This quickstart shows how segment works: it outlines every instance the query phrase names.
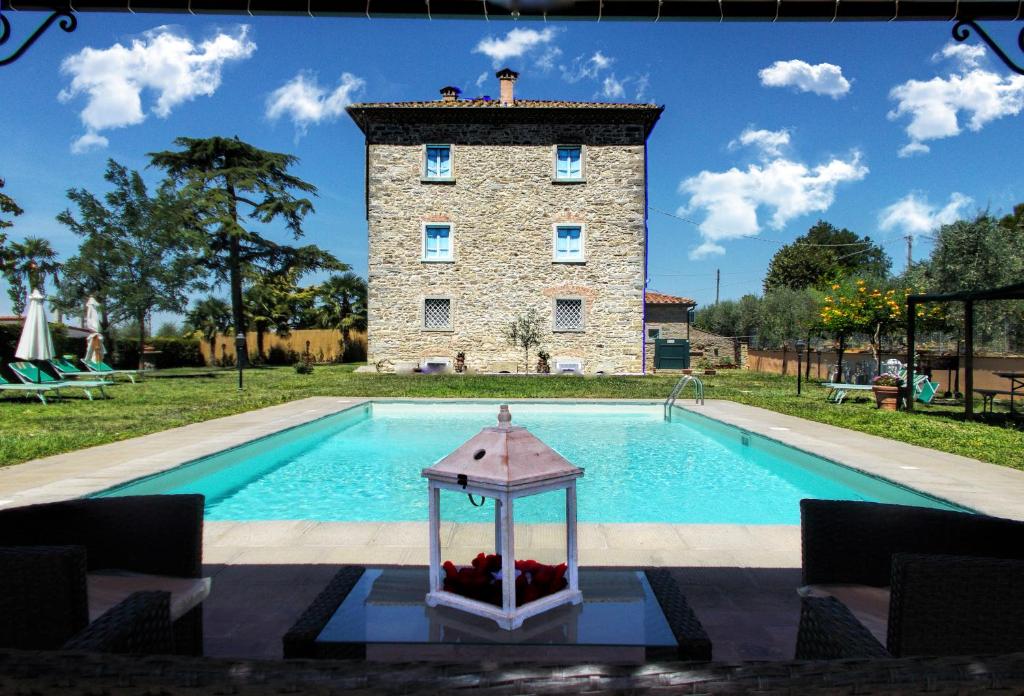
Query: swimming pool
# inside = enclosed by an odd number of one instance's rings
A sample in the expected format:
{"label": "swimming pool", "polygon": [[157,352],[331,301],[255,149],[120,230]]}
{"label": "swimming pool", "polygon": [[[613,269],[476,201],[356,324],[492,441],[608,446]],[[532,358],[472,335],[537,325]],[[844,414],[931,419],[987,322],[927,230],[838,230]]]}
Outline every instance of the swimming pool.
{"label": "swimming pool", "polygon": [[[950,504],[678,408],[672,422],[665,422],[660,405],[611,403],[570,403],[512,402],[513,423],[524,426],[586,472],[578,487],[578,521],[616,523],[643,522],[756,524],[798,524],[800,498],[866,500],[959,509]],[[427,519],[426,484],[419,471],[440,459],[484,427],[496,424],[497,402],[372,402],[98,494],[102,496],[197,492],[207,496],[207,520],[423,521]],[[553,522],[563,520],[564,508],[556,491],[517,502],[517,519],[524,522]],[[473,508],[461,495],[445,492],[442,499],[443,518],[463,522],[492,522],[491,507]]]}

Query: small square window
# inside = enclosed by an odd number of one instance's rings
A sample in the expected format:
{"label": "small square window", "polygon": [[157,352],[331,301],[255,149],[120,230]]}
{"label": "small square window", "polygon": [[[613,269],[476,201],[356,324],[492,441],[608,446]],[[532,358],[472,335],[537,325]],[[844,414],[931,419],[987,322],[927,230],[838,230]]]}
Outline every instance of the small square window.
{"label": "small square window", "polygon": [[561,180],[577,180],[582,179],[582,146],[558,146],[556,155],[555,178]]}
{"label": "small square window", "polygon": [[427,145],[425,151],[425,167],[424,172],[425,178],[435,179],[446,179],[451,178],[452,174],[451,163],[451,145]]}
{"label": "small square window", "polygon": [[451,300],[447,298],[426,298],[424,301],[424,320],[423,325],[425,329],[434,330],[450,330],[452,326],[451,319]]}
{"label": "small square window", "polygon": [[451,230],[451,225],[424,225],[423,256],[423,261],[452,261]]}
{"label": "small square window", "polygon": [[554,331],[582,331],[584,327],[583,320],[583,299],[556,299],[554,310]]}
{"label": "small square window", "polygon": [[584,261],[583,244],[583,228],[580,226],[568,226],[558,225],[555,229],[555,241],[554,260],[559,261]]}
{"label": "small square window", "polygon": [[660,328],[647,328],[647,335],[649,339],[660,339]]}

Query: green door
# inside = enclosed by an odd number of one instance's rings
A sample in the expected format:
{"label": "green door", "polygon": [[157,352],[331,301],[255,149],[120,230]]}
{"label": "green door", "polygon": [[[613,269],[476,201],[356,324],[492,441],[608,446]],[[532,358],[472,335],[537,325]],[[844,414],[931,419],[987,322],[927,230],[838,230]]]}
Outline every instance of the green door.
{"label": "green door", "polygon": [[690,348],[689,341],[685,339],[668,339],[655,339],[655,369],[682,369],[690,367]]}

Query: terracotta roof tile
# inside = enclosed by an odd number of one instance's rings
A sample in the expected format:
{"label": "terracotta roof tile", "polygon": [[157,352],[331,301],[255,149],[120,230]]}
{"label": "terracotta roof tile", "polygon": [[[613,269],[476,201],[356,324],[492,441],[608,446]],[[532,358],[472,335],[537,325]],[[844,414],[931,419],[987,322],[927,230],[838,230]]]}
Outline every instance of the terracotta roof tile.
{"label": "terracotta roof tile", "polygon": [[695,301],[689,298],[669,295],[652,291],[645,291],[645,304],[669,304],[692,305],[697,305]]}
{"label": "terracotta roof tile", "polygon": [[498,99],[487,100],[479,98],[450,101],[437,100],[425,101],[388,102],[374,103],[359,103],[350,105],[348,109],[401,108],[441,108],[445,109],[458,108],[585,108],[639,110],[659,110],[663,108],[652,104],[642,103],[582,102],[574,101],[517,99],[511,107],[503,106]]}

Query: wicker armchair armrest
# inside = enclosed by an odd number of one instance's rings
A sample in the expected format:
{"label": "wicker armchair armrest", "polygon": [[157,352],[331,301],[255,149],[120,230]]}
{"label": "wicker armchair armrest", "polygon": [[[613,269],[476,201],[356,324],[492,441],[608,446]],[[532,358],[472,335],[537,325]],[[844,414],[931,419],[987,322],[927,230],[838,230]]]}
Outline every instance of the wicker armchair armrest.
{"label": "wicker armchair armrest", "polygon": [[14,547],[0,547],[0,646],[28,649],[56,649],[88,624],[88,605],[86,585],[86,549],[81,546],[18,546]]}
{"label": "wicker armchair armrest", "polygon": [[896,554],[893,558],[890,619],[888,626],[888,646],[893,655],[952,655],[990,652],[1005,653],[1024,650],[1024,560],[963,556]]}
{"label": "wicker armchair armrest", "polygon": [[850,658],[873,658],[890,657],[889,652],[854,616],[844,604],[834,597],[802,597],[800,621],[798,630],[795,660],[828,660]]}
{"label": "wicker armchair armrest", "polygon": [[893,553],[905,553],[983,556],[1001,558],[1024,558],[1024,522],[931,508],[851,501],[801,500],[801,529],[803,549],[803,584],[861,584],[882,587],[890,584]]}
{"label": "wicker armchair armrest", "polygon": [[86,547],[89,570],[115,568],[151,574],[198,578],[201,574],[203,495],[134,496],[73,500],[0,510],[0,545],[80,545]]}
{"label": "wicker armchair armrest", "polygon": [[174,637],[170,615],[170,592],[140,591],[133,594],[106,612],[66,643],[61,649],[92,652],[144,654],[172,654],[174,650]]}

